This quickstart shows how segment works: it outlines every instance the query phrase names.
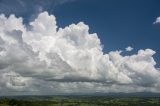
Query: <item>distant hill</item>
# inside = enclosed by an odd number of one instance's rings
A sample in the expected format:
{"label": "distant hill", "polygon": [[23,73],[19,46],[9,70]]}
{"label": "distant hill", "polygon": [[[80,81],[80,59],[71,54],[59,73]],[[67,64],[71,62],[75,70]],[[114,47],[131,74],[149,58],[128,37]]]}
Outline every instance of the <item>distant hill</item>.
{"label": "distant hill", "polygon": [[135,97],[144,98],[157,97],[159,98],[160,97],[160,93],[143,92],[131,93],[105,93],[95,92],[97,93],[87,94],[81,94],[83,93],[79,94],[80,93],[67,94],[51,95],[25,95],[9,96],[0,96],[0,99],[6,97],[6,98],[17,99],[25,99],[23,100],[27,99],[26,100],[30,99],[45,100],[53,99],[55,97],[90,97],[94,96],[92,97],[98,97],[96,96],[101,97],[112,98],[119,97],[117,98],[121,97],[119,98],[123,97],[121,98],[130,97]]}

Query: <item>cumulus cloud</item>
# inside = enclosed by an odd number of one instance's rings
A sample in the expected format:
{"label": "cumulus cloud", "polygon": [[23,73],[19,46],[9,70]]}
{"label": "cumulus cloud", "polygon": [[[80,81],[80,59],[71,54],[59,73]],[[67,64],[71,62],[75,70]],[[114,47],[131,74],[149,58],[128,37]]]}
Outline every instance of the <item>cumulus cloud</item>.
{"label": "cumulus cloud", "polygon": [[[120,51],[112,51],[108,53],[103,53],[101,43],[96,33],[90,34],[89,31],[89,26],[80,21],[78,24],[72,24],[63,28],[59,28],[56,24],[56,19],[54,15],[50,15],[46,12],[41,12],[35,20],[29,23],[29,27],[23,24],[23,18],[18,18],[13,15],[6,17],[2,14],[0,17],[0,90],[5,91],[0,94],[6,95],[9,94],[25,94],[27,91],[27,94],[44,94],[67,93],[84,93],[105,92],[103,93],[112,92],[141,92],[145,91],[152,92],[160,92],[160,74],[159,69],[155,67],[156,63],[153,58],[153,56],[156,52],[150,49],[139,50],[137,54],[134,54],[130,56],[122,56]],[[129,47],[125,49],[130,52],[133,48]]]}
{"label": "cumulus cloud", "polygon": [[132,47],[128,46],[126,49],[125,47],[126,51],[132,51],[134,49]]}
{"label": "cumulus cloud", "polygon": [[157,17],[155,21],[155,22],[152,23],[154,24],[160,24],[160,17]]}

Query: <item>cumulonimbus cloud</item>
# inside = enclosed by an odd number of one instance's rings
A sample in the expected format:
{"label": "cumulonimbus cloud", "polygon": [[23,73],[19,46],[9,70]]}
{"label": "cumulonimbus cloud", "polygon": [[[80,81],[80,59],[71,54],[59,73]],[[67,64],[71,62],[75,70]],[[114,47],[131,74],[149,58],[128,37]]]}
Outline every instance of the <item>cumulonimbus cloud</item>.
{"label": "cumulonimbus cloud", "polygon": [[[3,15],[4,14],[0,15],[0,90],[5,91],[0,94],[22,94],[26,92],[32,94],[38,94],[71,93],[78,93],[111,92],[141,92],[145,91],[154,92],[160,92],[160,74],[159,69],[155,67],[156,63],[153,58],[153,56],[156,52],[151,49],[139,50],[137,54],[134,54],[130,56],[122,56],[120,51],[112,51],[108,53],[103,53],[101,43],[96,33],[90,34],[89,31],[89,26],[84,24],[82,21],[77,24],[72,24],[63,28],[59,28],[56,24],[56,20],[54,15],[50,15],[46,12],[41,12],[35,20],[27,25],[23,24],[23,18],[18,18],[11,14],[8,18]],[[132,49],[130,47],[129,51]]]}

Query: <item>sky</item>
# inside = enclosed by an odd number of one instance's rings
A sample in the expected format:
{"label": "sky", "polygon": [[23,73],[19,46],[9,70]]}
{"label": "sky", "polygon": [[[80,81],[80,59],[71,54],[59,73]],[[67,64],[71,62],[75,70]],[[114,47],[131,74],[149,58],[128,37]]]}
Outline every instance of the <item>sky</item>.
{"label": "sky", "polygon": [[160,0],[154,0],[93,0],[0,0],[0,79],[0,95],[28,95],[69,94],[75,94],[112,93],[120,93],[149,92],[160,93],[160,50],[159,46],[160,44],[159,40],[160,30]]}

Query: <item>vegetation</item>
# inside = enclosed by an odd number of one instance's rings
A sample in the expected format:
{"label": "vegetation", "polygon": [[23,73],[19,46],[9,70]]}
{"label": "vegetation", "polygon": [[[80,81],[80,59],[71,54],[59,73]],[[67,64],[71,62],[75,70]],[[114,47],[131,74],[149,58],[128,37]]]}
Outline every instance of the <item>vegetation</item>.
{"label": "vegetation", "polygon": [[43,97],[38,97],[22,98],[24,97],[18,98],[1,98],[0,101],[0,106],[160,106],[160,98],[116,98],[98,97],[77,97],[79,96],[71,97],[65,97],[59,96],[61,97],[56,96],[58,97],[51,97],[47,98]]}

